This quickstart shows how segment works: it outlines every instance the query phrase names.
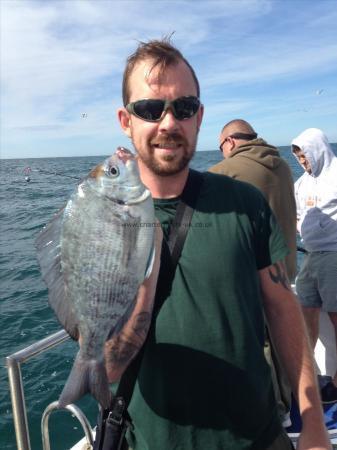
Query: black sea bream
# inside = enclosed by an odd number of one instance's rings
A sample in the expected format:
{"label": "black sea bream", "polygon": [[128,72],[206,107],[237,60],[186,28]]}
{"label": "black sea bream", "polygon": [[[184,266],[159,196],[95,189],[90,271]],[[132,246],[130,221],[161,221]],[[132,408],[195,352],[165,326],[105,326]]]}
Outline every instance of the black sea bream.
{"label": "black sea bream", "polygon": [[36,241],[38,257],[43,278],[49,288],[49,302],[60,322],[70,335],[76,339],[81,335],[81,345],[71,372],[59,400],[60,407],[74,402],[89,391],[105,409],[109,406],[111,396],[104,363],[104,344],[118,326],[132,311],[139,286],[151,273],[154,257],[154,207],[150,193],[141,182],[136,161],[132,153],[123,148],[118,148],[114,154],[92,170],[86,178],[79,184],[66,205],[42,231]]}

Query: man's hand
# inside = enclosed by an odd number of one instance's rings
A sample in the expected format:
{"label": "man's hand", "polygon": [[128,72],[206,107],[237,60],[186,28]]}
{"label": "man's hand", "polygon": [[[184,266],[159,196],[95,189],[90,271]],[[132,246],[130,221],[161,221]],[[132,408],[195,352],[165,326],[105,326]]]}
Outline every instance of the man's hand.
{"label": "man's hand", "polygon": [[[332,450],[333,448],[330,442],[327,432],[322,434],[322,436],[318,436],[316,430],[313,432],[303,430],[298,440],[297,446],[297,450]],[[324,442],[326,443],[324,446]]]}

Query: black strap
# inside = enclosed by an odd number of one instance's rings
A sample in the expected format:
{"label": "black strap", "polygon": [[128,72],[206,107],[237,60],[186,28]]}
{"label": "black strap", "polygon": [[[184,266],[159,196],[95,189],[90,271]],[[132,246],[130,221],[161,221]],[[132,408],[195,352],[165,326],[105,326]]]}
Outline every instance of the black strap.
{"label": "black strap", "polygon": [[191,169],[179,202],[173,222],[171,226],[168,243],[169,248],[174,269],[178,263],[187,234],[190,227],[195,206],[203,180],[203,175],[199,172],[195,171]]}
{"label": "black strap", "polygon": [[[175,269],[181,254],[182,249],[190,226],[192,217],[199,193],[204,179],[202,173],[190,169],[188,177],[177,208],[175,216],[171,225],[168,242],[168,246],[170,250],[173,267]],[[144,343],[138,354],[125,370],[120,380],[116,393],[116,397],[123,396],[127,408],[131,399],[145,347]]]}
{"label": "black strap", "polygon": [[96,432],[93,450],[127,450],[128,446],[125,437],[128,428],[132,428],[133,427],[127,411],[124,398],[115,396],[111,402],[110,409],[100,410],[97,423]]}

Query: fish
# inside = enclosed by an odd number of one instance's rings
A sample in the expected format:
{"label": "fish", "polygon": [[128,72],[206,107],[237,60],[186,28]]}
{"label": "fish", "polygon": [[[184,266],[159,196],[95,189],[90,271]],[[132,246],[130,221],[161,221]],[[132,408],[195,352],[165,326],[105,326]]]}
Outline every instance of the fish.
{"label": "fish", "polygon": [[123,147],[118,147],[114,154],[95,167],[76,187],[66,204],[41,231],[36,240],[37,257],[41,270],[42,277],[48,288],[48,300],[60,323],[72,338],[76,340],[80,337],[81,344],[69,376],[58,401],[61,408],[80,399],[89,392],[105,410],[109,407],[112,397],[105,367],[104,352],[105,342],[113,336],[130,315],[135,305],[135,301],[139,287],[151,274],[155,259],[154,206],[151,194],[141,181],[136,158],[129,150]]}

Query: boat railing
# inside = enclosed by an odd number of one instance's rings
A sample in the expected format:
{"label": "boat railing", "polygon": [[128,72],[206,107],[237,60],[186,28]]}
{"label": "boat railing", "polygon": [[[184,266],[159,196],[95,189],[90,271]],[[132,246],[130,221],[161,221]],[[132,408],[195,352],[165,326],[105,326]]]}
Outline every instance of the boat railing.
{"label": "boat railing", "polygon": [[[13,354],[6,357],[6,364],[8,371],[9,383],[13,413],[13,418],[14,422],[17,446],[18,450],[31,450],[29,430],[22,377],[21,368],[21,364],[42,353],[68,340],[69,336],[65,330],[61,330]],[[44,450],[50,450],[48,424],[49,415],[54,410],[59,408],[57,402],[52,402],[43,413],[41,426],[43,446]],[[79,408],[74,405],[68,405],[65,409],[71,411],[80,422],[83,428],[88,444],[88,449],[92,445],[93,439],[91,429],[87,419]]]}
{"label": "boat railing", "polygon": [[[73,404],[69,404],[64,408],[72,413],[79,421],[84,431],[86,439],[86,449],[92,449],[93,445],[93,435],[92,430],[90,424],[88,420],[81,410],[77,406]],[[53,411],[60,409],[58,401],[55,401],[48,405],[43,414],[41,422],[41,428],[42,438],[43,450],[51,450],[50,444],[48,423],[50,415]]]}

